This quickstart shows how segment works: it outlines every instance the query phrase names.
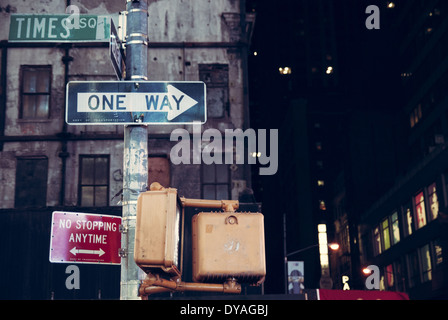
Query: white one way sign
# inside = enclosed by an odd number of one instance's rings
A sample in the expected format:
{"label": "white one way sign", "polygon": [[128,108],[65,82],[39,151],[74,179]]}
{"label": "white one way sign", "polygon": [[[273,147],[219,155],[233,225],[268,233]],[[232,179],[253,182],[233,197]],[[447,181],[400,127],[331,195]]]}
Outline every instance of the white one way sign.
{"label": "white one way sign", "polygon": [[67,89],[67,112],[66,121],[70,124],[122,124],[140,122],[158,124],[174,124],[200,122],[204,124],[206,120],[205,89],[205,84],[201,82],[153,82],[147,81],[139,82],[117,81],[93,82],[78,82],[69,82]]}
{"label": "white one way sign", "polygon": [[141,93],[137,92],[123,93],[110,93],[106,92],[84,93],[78,93],[77,112],[109,112],[113,111],[118,112],[167,112],[167,120],[170,121],[197,104],[198,102],[186,94],[171,85],[167,85],[167,93]]}

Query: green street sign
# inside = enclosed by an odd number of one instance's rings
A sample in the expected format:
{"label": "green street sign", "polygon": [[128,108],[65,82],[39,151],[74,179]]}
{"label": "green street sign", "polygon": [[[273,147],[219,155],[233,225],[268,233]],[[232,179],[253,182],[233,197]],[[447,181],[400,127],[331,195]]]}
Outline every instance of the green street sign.
{"label": "green street sign", "polygon": [[14,42],[108,42],[110,35],[110,23],[111,17],[107,15],[55,14],[12,14],[10,21],[9,41]]}

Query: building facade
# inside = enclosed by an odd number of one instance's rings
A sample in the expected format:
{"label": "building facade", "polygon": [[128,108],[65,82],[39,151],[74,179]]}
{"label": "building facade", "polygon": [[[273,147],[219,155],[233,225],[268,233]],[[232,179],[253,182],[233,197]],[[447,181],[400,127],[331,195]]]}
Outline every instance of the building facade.
{"label": "building facade", "polygon": [[384,194],[376,201],[362,212],[359,227],[361,261],[363,266],[370,264],[377,265],[381,271],[380,289],[403,291],[407,292],[411,299],[444,299],[448,298],[447,273],[447,226],[446,221],[447,191],[447,159],[446,138],[448,133],[447,118],[447,99],[445,87],[448,72],[446,61],[448,26],[447,4],[443,1],[408,1],[397,4],[398,15],[393,33],[397,42],[397,51],[398,63],[401,80],[399,114],[400,133],[397,138],[397,149],[398,168],[394,185],[384,190]]}
{"label": "building facade", "polygon": [[[274,8],[270,1],[249,1],[257,11],[257,24],[251,46],[250,65],[250,90],[258,95],[251,95],[251,105],[253,125],[263,128],[274,128],[279,130],[279,170],[275,176],[254,177],[256,195],[263,199],[263,206],[267,223],[271,228],[267,230],[266,245],[271,249],[267,264],[268,269],[286,278],[287,270],[283,268],[286,254],[288,261],[304,261],[304,288],[317,288],[321,279],[320,256],[318,246],[318,224],[327,224],[329,233],[331,229],[331,203],[330,192],[334,162],[339,160],[332,156],[332,150],[337,147],[337,135],[327,135],[328,130],[336,130],[337,122],[332,120],[333,115],[338,116],[341,102],[340,79],[340,66],[337,39],[336,4],[332,1],[287,0],[279,2]],[[285,282],[270,278],[266,278],[266,292],[279,293],[287,293]],[[311,249],[292,255],[288,254],[311,246]],[[327,241],[332,241],[330,234]],[[278,23],[271,23],[275,19]]]}
{"label": "building facade", "polygon": [[[38,293],[28,293],[16,286],[9,292],[1,293],[7,298],[22,298],[101,297],[101,288],[109,280],[96,284],[96,293],[84,291],[68,294],[63,287],[64,278],[63,269],[48,262],[49,231],[52,211],[56,208],[68,211],[121,214],[121,194],[123,186],[123,146],[124,125],[69,125],[65,122],[66,86],[69,81],[104,81],[117,80],[109,55],[109,39],[102,42],[50,42],[37,40],[24,42],[9,41],[10,18],[12,14],[65,14],[67,6],[75,6],[80,14],[109,16],[119,26],[126,7],[126,1],[49,1],[44,4],[32,1],[3,1],[0,13],[0,53],[1,57],[0,80],[0,216],[11,229],[4,242],[12,245],[9,254],[14,255],[14,245],[21,246],[26,252],[30,250],[24,243],[38,233],[40,254],[30,254],[46,276],[41,280],[49,283]],[[207,121],[200,130],[215,128],[224,134],[225,129],[246,129],[249,125],[246,54],[254,18],[253,14],[246,15],[244,1],[193,1],[166,0],[162,1],[148,1],[148,81],[204,81],[207,87]],[[174,165],[170,160],[170,151],[177,141],[170,141],[170,134],[176,128],[183,128],[192,134],[192,125],[166,125],[160,126],[148,126],[148,185],[156,180],[165,186],[177,188],[179,195],[191,198],[226,199],[237,199],[242,191],[251,186],[251,172],[247,164],[186,164]],[[20,274],[31,274],[32,267],[24,258],[17,262],[19,268],[7,268],[3,281],[8,289],[15,285],[7,279],[15,279]],[[21,229],[21,224],[30,219],[40,226],[36,231]],[[112,266],[106,272],[119,285],[118,269]],[[30,35],[39,34],[42,30],[30,30]],[[211,141],[203,140],[202,147]],[[232,153],[234,159],[234,150],[223,150]]]}

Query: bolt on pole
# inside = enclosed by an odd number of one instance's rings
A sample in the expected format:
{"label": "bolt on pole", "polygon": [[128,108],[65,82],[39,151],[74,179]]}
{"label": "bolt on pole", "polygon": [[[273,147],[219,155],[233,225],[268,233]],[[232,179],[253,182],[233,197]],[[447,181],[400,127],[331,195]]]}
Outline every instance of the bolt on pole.
{"label": "bolt on pole", "polygon": [[[148,136],[147,125],[139,124],[140,120],[137,114],[135,118],[136,124],[125,126],[124,133],[123,188],[123,198],[122,219],[123,223],[122,244],[123,253],[121,264],[120,300],[132,300],[139,299],[138,292],[142,273],[134,260],[134,247],[137,200],[139,193],[146,190],[148,178]],[[148,6],[146,0],[126,0],[127,17],[126,34],[126,80],[131,81],[147,80],[148,14]]]}

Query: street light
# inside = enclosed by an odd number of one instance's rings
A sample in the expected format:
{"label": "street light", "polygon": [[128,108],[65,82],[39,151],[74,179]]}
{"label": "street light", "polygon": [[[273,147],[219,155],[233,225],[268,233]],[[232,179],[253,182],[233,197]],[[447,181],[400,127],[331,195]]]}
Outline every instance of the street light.
{"label": "street light", "polygon": [[[285,267],[284,265],[285,271],[285,293],[287,293],[288,283],[288,270],[287,272],[288,266],[288,257],[297,254],[319,246],[319,244],[315,244],[298,250],[288,253],[286,253],[286,244],[285,242],[284,251],[284,261]],[[328,246],[332,251],[337,251],[340,247],[338,243],[329,243]]]}
{"label": "street light", "polygon": [[[286,214],[283,214],[283,220],[284,242],[284,263],[285,285],[285,294],[287,294],[288,284],[288,257],[308,250],[322,245],[322,243],[315,244],[289,253],[287,253],[286,244]],[[339,246],[340,247],[338,243],[326,243],[326,236],[325,239],[325,244],[326,244],[325,248],[329,248],[333,251],[339,250]],[[326,232],[326,227],[325,229],[325,234]]]}
{"label": "street light", "polygon": [[331,250],[335,251],[339,250],[340,245],[337,243],[329,243],[328,245]]}
{"label": "street light", "polygon": [[[285,254],[285,258],[286,257],[299,253],[303,252],[315,247],[319,247],[319,244],[315,244],[298,250],[290,253]],[[328,246],[332,251],[337,251],[339,248],[339,244],[337,243],[329,243]]]}
{"label": "street light", "polygon": [[363,274],[365,275],[369,275],[373,272],[372,271],[370,268],[366,267],[362,269]]}
{"label": "street light", "polygon": [[[371,265],[362,269],[362,273],[366,276],[375,275],[373,274],[377,273],[377,277],[378,285],[378,287],[380,283],[382,278],[380,269],[377,266]],[[387,275],[392,277],[392,281],[395,282],[394,279],[399,279],[399,275],[398,275],[393,272],[389,271],[386,269],[382,269],[384,275]],[[406,280],[403,274],[401,278],[403,292],[404,291],[406,291]],[[397,283],[393,286],[397,289],[401,286],[399,285],[401,284]],[[388,287],[392,287],[389,285],[389,280],[387,284]]]}

